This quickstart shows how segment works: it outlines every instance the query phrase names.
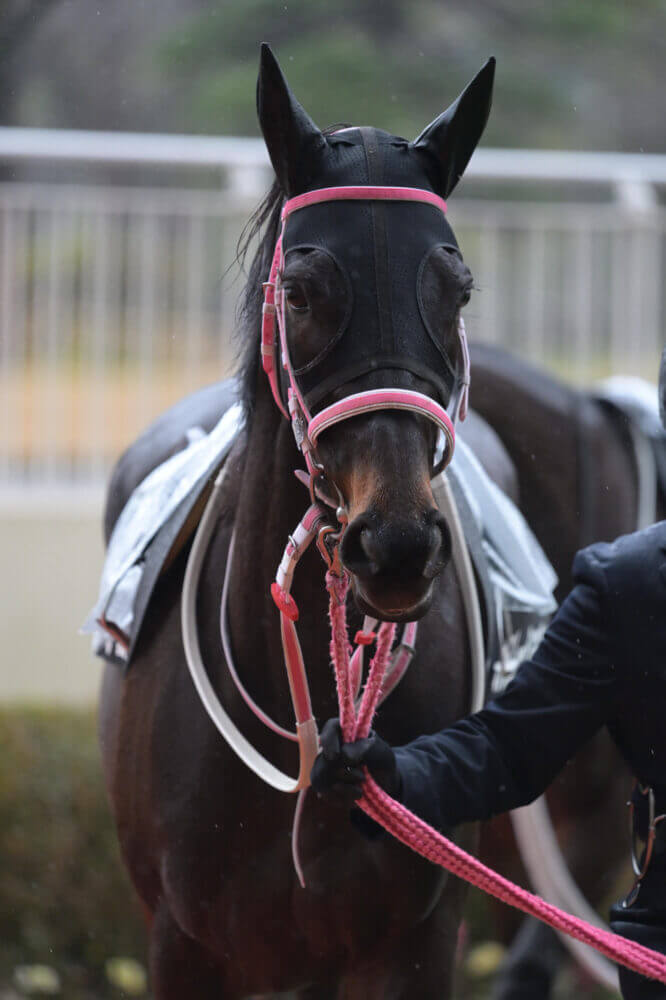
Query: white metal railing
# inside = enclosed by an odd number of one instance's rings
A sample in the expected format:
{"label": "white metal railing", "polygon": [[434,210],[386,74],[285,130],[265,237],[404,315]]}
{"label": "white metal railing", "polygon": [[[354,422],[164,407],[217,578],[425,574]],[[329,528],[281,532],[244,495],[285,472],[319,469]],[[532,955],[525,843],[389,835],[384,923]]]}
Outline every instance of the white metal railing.
{"label": "white metal railing", "polygon": [[[64,132],[0,128],[0,169],[16,170],[24,179],[0,182],[0,489],[16,485],[101,484],[117,452],[161,409],[189,390],[223,376],[234,360],[231,342],[237,296],[243,283],[232,267],[238,235],[269,180],[267,158],[260,140],[203,137]],[[503,344],[582,382],[616,370],[653,376],[664,333],[664,255],[666,212],[659,199],[666,182],[666,157],[479,149],[450,205],[451,219],[479,288],[465,314],[471,336]],[[142,185],[120,186],[107,176],[116,168],[142,167]],[[163,187],[163,167],[171,167],[170,183],[185,173],[187,186]],[[76,183],[62,183],[63,171],[71,165],[76,171]],[[512,197],[503,197],[502,185],[512,187]],[[148,187],[144,173],[155,167]]]}
{"label": "white metal railing", "polygon": [[[119,132],[106,132],[0,127],[0,159],[5,161],[36,160],[100,163],[106,165],[113,163],[229,168],[268,167],[268,159],[262,139],[171,134],[167,135]],[[628,182],[666,185],[666,155],[533,150],[490,149],[481,147],[475,153],[469,171],[476,178],[507,180],[562,181],[609,184]]]}

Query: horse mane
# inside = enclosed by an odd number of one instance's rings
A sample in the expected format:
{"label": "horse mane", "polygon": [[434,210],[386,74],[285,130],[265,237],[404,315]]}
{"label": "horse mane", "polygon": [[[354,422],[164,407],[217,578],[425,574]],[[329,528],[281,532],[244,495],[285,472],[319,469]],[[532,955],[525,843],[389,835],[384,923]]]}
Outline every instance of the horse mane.
{"label": "horse mane", "polygon": [[278,235],[283,194],[278,182],[274,180],[272,186],[244,226],[238,242],[236,260],[244,272],[246,259],[259,239],[247,275],[246,284],[239,303],[235,339],[237,347],[237,372],[241,389],[241,400],[248,424],[253,413],[260,360],[260,334],[263,299],[263,282],[267,280]]}

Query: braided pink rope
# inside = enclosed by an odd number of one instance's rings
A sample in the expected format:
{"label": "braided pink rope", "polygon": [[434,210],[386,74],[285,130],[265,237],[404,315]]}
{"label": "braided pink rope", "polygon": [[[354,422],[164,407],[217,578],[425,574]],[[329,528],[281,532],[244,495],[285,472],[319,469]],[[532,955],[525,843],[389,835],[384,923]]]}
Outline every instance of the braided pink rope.
{"label": "braided pink rope", "polygon": [[[666,983],[666,956],[615,933],[595,927],[576,917],[563,911],[498,874],[442,835],[387,794],[377,783],[366,769],[363,797],[356,803],[373,819],[404,844],[431,861],[486,892],[592,947],[610,959],[642,975]],[[336,676],[342,733],[346,741],[366,737],[381,693],[381,687],[396,626],[384,622],[378,632],[376,654],[372,661],[357,718],[354,708],[349,667],[350,649],[347,633],[345,606],[348,582],[345,576],[339,578],[330,573],[325,577],[330,597],[329,612],[332,626],[331,655]]]}
{"label": "braided pink rope", "polygon": [[335,673],[341,728],[346,743],[367,736],[382,692],[382,684],[388,663],[396,629],[395,623],[383,622],[378,631],[375,655],[371,662],[357,717],[354,704],[355,682],[351,668],[351,652],[346,623],[346,599],[349,583],[347,574],[343,573],[340,577],[330,571],[326,575],[326,584],[329,595],[329,617],[331,625],[330,653]]}
{"label": "braided pink rope", "polygon": [[355,722],[354,695],[352,688],[352,677],[350,667],[350,645],[347,632],[345,603],[348,589],[348,577],[344,573],[340,577],[328,570],[326,577],[326,585],[329,595],[329,617],[331,625],[331,634],[330,653],[335,673],[341,727],[344,734],[352,731]]}
{"label": "braided pink rope", "polygon": [[371,662],[367,681],[364,690],[351,738],[356,740],[366,737],[369,733],[373,717],[382,692],[382,685],[396,631],[396,623],[383,622],[378,630],[376,644],[376,652]]}
{"label": "braided pink rope", "polygon": [[363,797],[357,802],[369,815],[403,843],[431,861],[441,866],[486,892],[592,947],[609,958],[643,975],[666,983],[666,956],[615,933],[593,926],[578,918],[559,909],[541,898],[514,884],[483,864],[429,826],[386,793],[367,772]]}

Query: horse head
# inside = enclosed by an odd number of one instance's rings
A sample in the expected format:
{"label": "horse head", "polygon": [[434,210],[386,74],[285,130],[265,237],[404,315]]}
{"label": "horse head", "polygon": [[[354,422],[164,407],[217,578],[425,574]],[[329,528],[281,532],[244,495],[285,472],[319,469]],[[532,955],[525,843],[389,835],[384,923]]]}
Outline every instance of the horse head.
{"label": "horse head", "polygon": [[313,122],[291,92],[269,47],[263,46],[257,95],[258,113],[266,145],[285,201],[281,236],[275,253],[266,310],[277,314],[280,346],[264,341],[264,360],[279,407],[290,414],[313,481],[324,483],[343,528],[340,556],[350,575],[357,604],[367,615],[390,620],[418,619],[429,608],[435,580],[450,557],[450,532],[434,501],[430,480],[452,457],[457,417],[464,418],[469,377],[467,351],[460,311],[469,299],[473,281],[446,217],[445,199],[459,180],[485,127],[489,113],[495,60],[489,61],[452,105],[411,142],[374,128],[344,128],[325,134]]}

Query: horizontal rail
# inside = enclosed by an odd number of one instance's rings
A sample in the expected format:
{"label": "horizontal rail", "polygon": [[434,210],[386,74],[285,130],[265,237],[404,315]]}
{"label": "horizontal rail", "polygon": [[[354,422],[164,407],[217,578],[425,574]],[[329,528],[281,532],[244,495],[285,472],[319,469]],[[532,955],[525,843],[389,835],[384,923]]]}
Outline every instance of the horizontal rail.
{"label": "horizontal rail", "polygon": [[[0,127],[0,161],[60,161],[111,164],[145,164],[180,167],[221,168],[269,168],[264,142],[258,138],[200,136]],[[528,181],[609,184],[637,183],[666,184],[666,155],[605,152],[584,152],[553,150],[527,150],[482,148],[474,154],[468,172],[470,178],[502,181],[521,180]]]}
{"label": "horizontal rail", "polygon": [[108,164],[182,166],[207,168],[236,167],[268,167],[268,157],[262,140],[248,138],[134,133],[0,127],[0,160],[64,161]]}

